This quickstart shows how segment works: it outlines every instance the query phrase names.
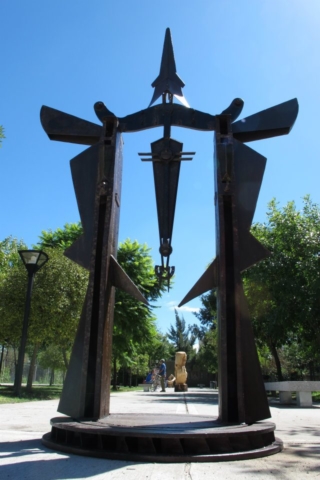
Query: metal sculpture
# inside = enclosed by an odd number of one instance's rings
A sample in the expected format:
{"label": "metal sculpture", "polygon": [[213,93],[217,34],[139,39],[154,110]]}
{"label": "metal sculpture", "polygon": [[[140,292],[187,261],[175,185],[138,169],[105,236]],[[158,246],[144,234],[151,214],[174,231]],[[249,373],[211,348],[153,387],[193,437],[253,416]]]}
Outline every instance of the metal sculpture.
{"label": "metal sculpture", "polygon": [[[102,126],[97,125],[48,107],[43,107],[41,113],[42,124],[50,139],[91,146],[71,161],[71,170],[84,233],[78,241],[66,251],[66,255],[90,271],[88,290],[58,410],[78,420],[78,424],[59,420],[53,421],[52,434],[44,437],[44,444],[68,451],[89,452],[84,446],[93,440],[94,455],[118,458],[125,452],[130,458],[151,459],[162,461],[166,453],[176,453],[175,461],[183,461],[204,455],[206,460],[228,453],[230,459],[263,456],[281,450],[281,445],[275,444],[274,425],[265,423],[250,429],[249,425],[270,416],[251,326],[240,277],[241,272],[268,255],[267,250],[251,235],[250,230],[266,162],[265,158],[243,143],[290,133],[298,112],[298,102],[294,99],[235,122],[243,109],[243,101],[237,97],[220,115],[213,115],[189,108],[181,90],[184,84],[177,74],[170,32],[167,28],[159,75],[152,85],[155,89],[149,108],[122,118],[117,117],[100,101],[93,106]],[[112,420],[109,407],[114,297],[114,287],[122,288],[140,300],[145,301],[140,292],[117,263],[116,258],[120,203],[122,152],[121,134],[164,126],[163,138],[151,144],[151,153],[139,153],[143,160],[152,161],[156,194],[160,242],[161,265],[155,268],[160,281],[166,280],[168,285],[175,269],[169,265],[176,198],[181,160],[191,160],[195,152],[183,152],[181,143],[171,138],[171,126],[215,132],[215,193],[217,257],[179,305],[213,288],[217,288],[219,344],[219,418],[214,422],[205,419],[189,427],[188,433],[177,430],[142,429],[147,419],[131,422],[130,433],[126,432],[127,416]],[[184,105],[173,104],[173,97],[177,97]],[[224,427],[235,423],[239,428],[234,430]],[[163,100],[159,105],[151,106],[160,96]],[[169,423],[159,417],[156,424]],[[80,438],[82,447],[74,447]],[[80,421],[83,417],[87,420],[83,427]]]}
{"label": "metal sculpture", "polygon": [[95,112],[103,125],[97,125],[48,107],[41,107],[41,122],[50,139],[92,146],[71,160],[71,171],[80,215],[84,233],[65,253],[67,257],[90,271],[88,288],[64,386],[59,404],[58,411],[74,418],[100,418],[109,414],[110,384],[114,299],[114,287],[121,288],[141,301],[147,303],[143,296],[116,261],[121,194],[122,158],[122,135],[117,131],[118,119],[99,102],[95,104]]}
{"label": "metal sculpture", "polygon": [[180,78],[176,71],[176,67],[171,36],[170,28],[167,28],[166,31],[164,44],[161,63],[159,75],[152,84],[155,89],[149,107],[161,96],[164,104],[167,96],[170,103],[173,103],[173,96],[175,96],[181,103],[187,107],[190,107],[182,92],[182,88],[186,85]]}
{"label": "metal sculpture", "polygon": [[298,103],[295,99],[263,111],[235,123],[231,123],[239,116],[243,106],[242,100],[236,98],[227,110],[216,117],[215,138],[215,158],[214,162],[215,182],[216,236],[217,255],[214,261],[182,301],[180,306],[211,289],[217,288],[219,351],[219,419],[224,422],[244,422],[248,424],[271,417],[266,395],[240,275],[243,271],[266,257],[270,253],[250,234],[250,230],[267,159],[242,143],[287,134],[293,125],[298,112]]}

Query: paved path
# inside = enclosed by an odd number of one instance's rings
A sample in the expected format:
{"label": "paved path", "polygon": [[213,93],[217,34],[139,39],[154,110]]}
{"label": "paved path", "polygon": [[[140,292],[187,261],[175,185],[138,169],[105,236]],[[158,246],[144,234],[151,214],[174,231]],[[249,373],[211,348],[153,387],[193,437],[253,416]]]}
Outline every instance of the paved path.
{"label": "paved path", "polygon": [[[57,401],[44,401],[19,404],[8,404],[0,406],[0,480],[63,480],[72,479],[117,480],[121,479],[130,480],[200,480],[278,479],[298,480],[305,479],[320,479],[320,405],[315,405],[311,408],[282,407],[275,400],[271,405],[272,420],[277,424],[276,435],[284,441],[285,448],[282,453],[261,459],[219,463],[188,463],[172,464],[138,463],[99,459],[59,453],[45,448],[41,443],[42,435],[50,430],[50,418],[57,416]],[[157,413],[196,414],[218,416],[217,392],[207,389],[191,389],[187,394],[174,393],[169,388],[166,393],[154,393],[134,392],[111,394],[111,412],[116,413]]]}

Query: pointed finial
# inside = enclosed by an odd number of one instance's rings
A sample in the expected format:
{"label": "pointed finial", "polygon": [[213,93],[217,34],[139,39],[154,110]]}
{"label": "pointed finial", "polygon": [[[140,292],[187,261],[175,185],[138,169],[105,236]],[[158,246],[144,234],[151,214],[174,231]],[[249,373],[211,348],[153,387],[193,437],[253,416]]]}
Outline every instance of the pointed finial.
{"label": "pointed finial", "polygon": [[182,89],[185,85],[176,72],[176,67],[171,36],[170,28],[167,28],[166,31],[164,43],[161,63],[159,75],[152,84],[155,89],[152,99],[149,105],[149,108],[159,97],[163,96],[163,102],[165,102],[167,94],[171,103],[174,95],[184,106],[189,107],[188,103],[182,93]]}

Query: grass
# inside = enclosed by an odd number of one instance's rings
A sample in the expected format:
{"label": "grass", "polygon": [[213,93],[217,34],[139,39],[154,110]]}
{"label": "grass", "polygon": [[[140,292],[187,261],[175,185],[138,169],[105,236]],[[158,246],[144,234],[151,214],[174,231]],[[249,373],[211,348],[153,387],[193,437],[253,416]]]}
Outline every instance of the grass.
{"label": "grass", "polygon": [[[18,403],[34,401],[48,400],[59,399],[61,395],[62,389],[62,385],[56,385],[52,386],[46,385],[34,385],[31,392],[27,392],[26,387],[22,386],[21,395],[22,396],[18,397],[13,394],[13,386],[4,385],[0,385],[0,404],[14,403]],[[120,386],[119,390],[115,391],[111,389],[111,394],[115,393],[141,390],[141,387],[126,387]]]}
{"label": "grass", "polygon": [[26,391],[26,387],[22,387],[20,397],[15,396],[13,392],[13,386],[5,386],[0,386],[0,404],[11,403],[20,403],[25,402],[56,399],[60,398],[62,387],[61,385],[47,386],[49,385],[35,385],[30,393]]}

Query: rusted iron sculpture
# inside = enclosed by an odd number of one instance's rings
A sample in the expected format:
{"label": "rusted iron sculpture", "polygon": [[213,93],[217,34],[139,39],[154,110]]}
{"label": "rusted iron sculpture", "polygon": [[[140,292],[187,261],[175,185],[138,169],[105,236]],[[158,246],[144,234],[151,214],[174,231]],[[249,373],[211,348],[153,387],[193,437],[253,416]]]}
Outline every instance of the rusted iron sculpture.
{"label": "rusted iron sculpture", "polygon": [[102,126],[97,125],[48,107],[43,107],[41,111],[41,121],[44,129],[51,140],[91,145],[88,149],[71,160],[71,171],[84,233],[65,253],[67,257],[90,271],[88,289],[58,410],[74,418],[100,418],[109,414],[110,384],[114,299],[114,287],[121,288],[139,300],[147,303],[143,296],[116,261],[121,193],[122,159],[122,135],[117,131],[118,119],[99,102],[94,107]]}
{"label": "rusted iron sculpture", "polygon": [[[266,455],[280,450],[281,446],[274,444],[274,424],[257,425],[251,430],[248,426],[260,420],[270,418],[270,414],[240,276],[241,272],[266,257],[269,252],[249,233],[266,163],[266,159],[243,143],[290,133],[298,112],[298,102],[294,99],[235,122],[243,109],[243,101],[237,97],[220,115],[213,115],[189,108],[181,90],[184,84],[177,74],[170,33],[167,28],[159,76],[152,85],[155,89],[149,108],[122,118],[117,117],[100,102],[94,104],[95,111],[103,126],[97,125],[48,107],[42,107],[41,116],[42,124],[50,139],[91,146],[71,161],[71,170],[84,233],[66,252],[67,256],[90,271],[89,286],[58,410],[75,419],[93,420],[99,424],[97,429],[87,421],[83,431],[80,423],[54,422],[51,438],[44,436],[45,444],[69,451],[75,451],[76,429],[83,445],[95,434],[95,455],[120,458],[124,451],[128,458],[164,460],[161,455],[176,453],[175,461],[197,458],[202,461],[228,453],[232,459]],[[169,265],[175,207],[181,160],[190,160],[194,152],[182,152],[182,143],[170,138],[171,126],[215,132],[215,195],[217,251],[216,259],[182,301],[181,305],[213,288],[217,288],[219,345],[219,418],[214,422],[210,419],[197,420],[189,433],[181,433],[181,429],[160,432],[151,428],[146,433],[141,426],[146,419],[134,430],[132,421],[128,440],[125,431],[113,430],[109,407],[114,297],[114,287],[122,288],[139,300],[145,301],[140,292],[117,263],[116,258],[120,203],[122,156],[121,134],[157,127],[164,126],[163,138],[151,144],[151,154],[139,153],[143,160],[151,160],[153,164],[159,227],[161,264],[155,268],[159,279],[169,283],[175,269]],[[245,425],[241,431],[223,428],[227,424]],[[125,426],[126,416],[115,424]],[[173,103],[174,96],[182,102],[184,106]],[[161,96],[163,103],[150,107]]]}
{"label": "rusted iron sculpture", "polygon": [[[163,138],[151,144],[151,153],[139,153],[143,161],[152,161],[155,187],[160,239],[160,243],[161,265],[155,267],[155,272],[160,282],[167,280],[168,291],[170,286],[170,280],[174,274],[175,267],[169,267],[169,259],[173,249],[171,245],[172,235],[180,169],[180,162],[183,160],[192,160],[192,157],[185,157],[185,155],[194,155],[196,152],[182,152],[183,144],[170,138],[171,134],[171,124],[170,119],[167,115],[164,125],[164,134]],[[181,90],[185,85],[177,74],[170,31],[168,28],[166,32],[161,63],[159,75],[152,85],[155,89],[149,108],[160,96],[164,105],[169,104],[173,105],[173,97],[175,97],[188,108],[189,106]],[[151,158],[142,158],[145,156],[151,156]]]}

